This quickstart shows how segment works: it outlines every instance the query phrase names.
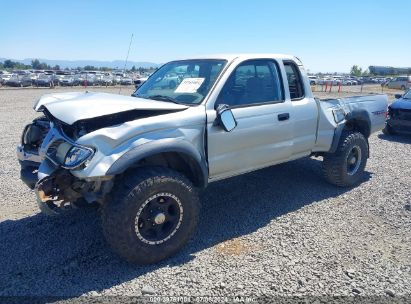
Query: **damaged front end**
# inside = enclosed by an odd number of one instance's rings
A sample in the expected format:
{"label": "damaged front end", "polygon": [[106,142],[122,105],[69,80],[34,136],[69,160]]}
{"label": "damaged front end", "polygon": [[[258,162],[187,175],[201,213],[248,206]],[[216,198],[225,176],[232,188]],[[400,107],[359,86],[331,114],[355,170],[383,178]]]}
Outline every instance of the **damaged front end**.
{"label": "damaged front end", "polygon": [[93,156],[95,152],[93,148],[77,144],[64,133],[61,122],[45,117],[41,117],[34,120],[31,125],[26,126],[23,132],[21,143],[17,148],[17,154],[21,167],[21,178],[30,188],[35,190],[37,197],[37,201],[41,210],[45,213],[50,214],[57,214],[77,206],[81,201],[81,204],[97,202],[101,204],[105,196],[111,188],[112,184],[111,177],[96,178],[88,180],[79,179],[71,174],[71,170],[80,170],[85,168],[88,162]]}

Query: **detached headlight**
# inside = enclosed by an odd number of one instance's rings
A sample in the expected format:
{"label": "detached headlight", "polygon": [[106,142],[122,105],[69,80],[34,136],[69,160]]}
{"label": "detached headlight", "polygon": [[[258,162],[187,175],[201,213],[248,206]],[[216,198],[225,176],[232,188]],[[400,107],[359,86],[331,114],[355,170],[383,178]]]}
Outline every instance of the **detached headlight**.
{"label": "detached headlight", "polygon": [[46,155],[53,160],[59,165],[66,169],[74,169],[78,167],[84,163],[93,156],[94,150],[90,148],[81,146],[76,146],[64,141],[62,141],[53,147],[50,147]]}
{"label": "detached headlight", "polygon": [[76,168],[82,164],[91,157],[94,153],[92,149],[84,147],[73,146],[68,152],[66,155],[64,162],[64,167],[70,169]]}

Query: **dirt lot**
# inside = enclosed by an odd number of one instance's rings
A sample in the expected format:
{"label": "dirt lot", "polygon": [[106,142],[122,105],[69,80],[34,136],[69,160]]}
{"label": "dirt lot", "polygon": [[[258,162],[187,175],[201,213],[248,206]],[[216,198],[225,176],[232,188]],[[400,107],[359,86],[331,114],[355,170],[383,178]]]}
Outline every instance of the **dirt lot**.
{"label": "dirt lot", "polygon": [[378,84],[369,84],[361,86],[359,85],[351,86],[343,86],[340,88],[337,86],[333,86],[330,93],[329,88],[328,88],[326,93],[326,86],[317,85],[312,87],[315,96],[322,99],[327,98],[336,98],[354,96],[360,95],[375,94],[386,94],[391,102],[395,98],[395,94],[403,94],[404,92],[400,90],[389,89]]}
{"label": "dirt lot", "polygon": [[[308,158],[276,166],[213,184],[201,196],[203,208],[199,228],[193,240],[177,256],[157,265],[142,267],[131,265],[123,261],[110,251],[101,234],[98,211],[79,212],[70,217],[48,218],[38,213],[34,195],[19,179],[19,168],[15,156],[15,149],[25,124],[38,115],[31,110],[33,102],[43,94],[53,92],[49,89],[0,89],[0,132],[1,136],[0,165],[0,195],[4,198],[0,205],[0,296],[62,296],[74,299],[83,295],[91,296],[152,294],[166,296],[226,296],[241,295],[254,297],[273,296],[376,296],[386,302],[398,299],[411,301],[411,178],[410,137],[402,136],[388,137],[378,133],[370,137],[371,155],[367,167],[366,177],[360,186],[352,189],[337,188],[326,183],[322,177],[320,159]],[[315,93],[319,97],[336,97],[337,93]],[[130,95],[133,88],[123,89],[121,94]],[[100,90],[117,93],[119,88]],[[72,90],[56,88],[56,92]],[[357,93],[352,86],[350,95]]]}

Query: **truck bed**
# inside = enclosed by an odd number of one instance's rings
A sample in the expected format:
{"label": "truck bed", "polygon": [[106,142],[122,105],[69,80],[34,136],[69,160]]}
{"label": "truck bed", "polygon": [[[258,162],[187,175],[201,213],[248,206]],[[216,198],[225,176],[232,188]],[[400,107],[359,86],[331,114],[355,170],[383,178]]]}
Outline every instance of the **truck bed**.
{"label": "truck bed", "polygon": [[[348,120],[356,119],[359,120],[366,121],[369,127],[369,134],[366,134],[367,136],[384,128],[385,124],[387,107],[388,107],[388,99],[386,95],[380,94],[369,94],[371,95],[356,96],[334,99],[316,99],[319,109],[319,115],[317,137],[316,145],[313,151],[322,151],[327,150],[331,147],[332,141],[331,139],[334,137],[333,130],[337,130],[339,125],[343,125]],[[343,109],[345,114],[345,119],[338,122],[336,121],[333,112],[337,109]]]}

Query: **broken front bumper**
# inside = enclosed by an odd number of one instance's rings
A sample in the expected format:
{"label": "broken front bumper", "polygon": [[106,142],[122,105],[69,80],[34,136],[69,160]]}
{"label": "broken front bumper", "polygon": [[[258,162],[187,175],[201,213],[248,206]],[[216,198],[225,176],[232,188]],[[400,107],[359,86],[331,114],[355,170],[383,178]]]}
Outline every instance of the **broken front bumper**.
{"label": "broken front bumper", "polygon": [[30,189],[34,189],[36,184],[38,180],[38,174],[37,176],[38,169],[41,163],[41,158],[37,155],[26,152],[22,146],[17,146],[17,157],[21,167],[20,172],[20,178]]}
{"label": "broken front bumper", "polygon": [[50,203],[54,198],[46,193],[52,193],[51,183],[54,178],[53,174],[60,168],[48,159],[44,159],[41,163],[41,156],[25,151],[23,146],[17,146],[17,156],[21,167],[20,172],[20,178],[30,189],[34,190],[37,198],[37,202],[39,207],[42,212],[51,215],[57,214],[54,203]]}

